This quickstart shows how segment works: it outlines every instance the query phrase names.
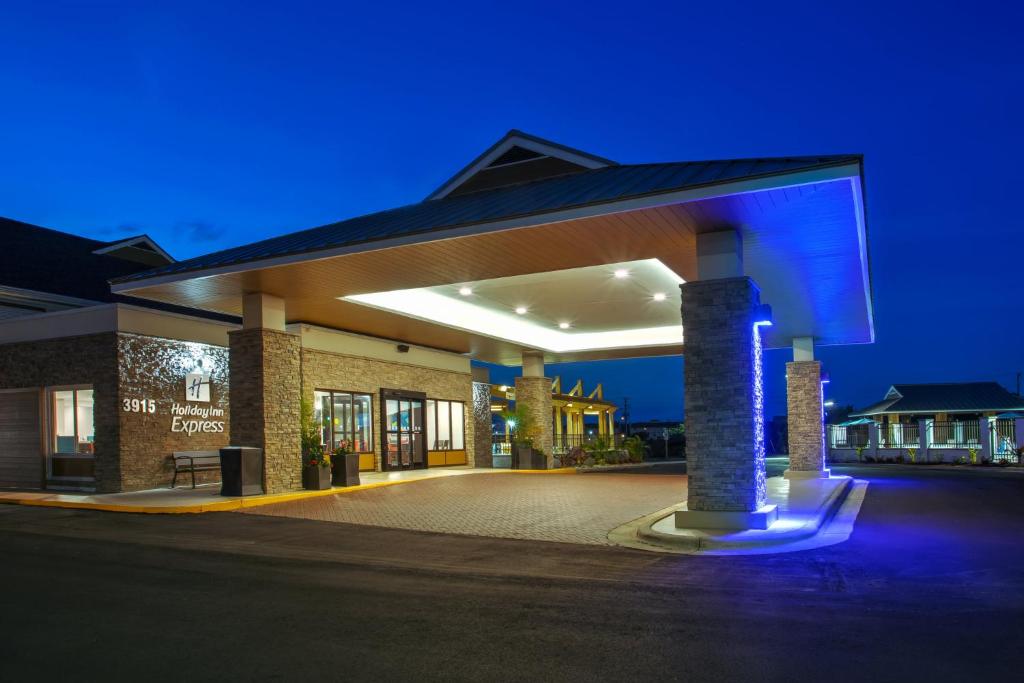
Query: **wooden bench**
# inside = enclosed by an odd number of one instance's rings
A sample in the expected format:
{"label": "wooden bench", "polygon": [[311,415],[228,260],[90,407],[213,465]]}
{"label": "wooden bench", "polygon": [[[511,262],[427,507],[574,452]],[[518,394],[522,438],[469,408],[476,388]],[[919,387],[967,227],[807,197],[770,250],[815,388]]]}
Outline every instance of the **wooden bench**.
{"label": "wooden bench", "polygon": [[220,471],[220,451],[213,451],[195,451],[173,452],[172,457],[174,468],[174,475],[171,488],[175,488],[177,476],[181,472],[190,472],[192,477],[192,488],[196,488],[195,473],[207,471]]}

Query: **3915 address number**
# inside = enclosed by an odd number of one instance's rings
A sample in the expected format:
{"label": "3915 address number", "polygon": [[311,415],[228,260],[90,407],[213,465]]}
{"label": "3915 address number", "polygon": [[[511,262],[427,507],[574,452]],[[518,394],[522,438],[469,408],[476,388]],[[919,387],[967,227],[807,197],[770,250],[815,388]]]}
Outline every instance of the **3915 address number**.
{"label": "3915 address number", "polygon": [[152,414],[156,412],[156,404],[154,399],[124,399],[122,403],[124,412],[147,413]]}

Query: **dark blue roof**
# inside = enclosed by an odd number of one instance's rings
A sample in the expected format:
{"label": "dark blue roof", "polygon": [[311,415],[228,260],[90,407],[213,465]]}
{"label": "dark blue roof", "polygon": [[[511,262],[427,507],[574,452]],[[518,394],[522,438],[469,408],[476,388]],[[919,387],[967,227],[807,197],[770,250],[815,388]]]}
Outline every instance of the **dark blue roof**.
{"label": "dark blue roof", "polygon": [[996,382],[967,382],[962,383],[906,384],[892,385],[896,393],[889,396],[884,400],[850,415],[852,417],[892,413],[927,412],[982,412],[1024,409],[1024,400],[1004,388]]}
{"label": "dark blue roof", "polygon": [[526,216],[733,181],[860,162],[860,155],[835,155],[831,156],[769,158],[613,166],[469,194],[426,201],[297,232],[217,252],[113,280],[122,282],[340,247],[438,230]]}

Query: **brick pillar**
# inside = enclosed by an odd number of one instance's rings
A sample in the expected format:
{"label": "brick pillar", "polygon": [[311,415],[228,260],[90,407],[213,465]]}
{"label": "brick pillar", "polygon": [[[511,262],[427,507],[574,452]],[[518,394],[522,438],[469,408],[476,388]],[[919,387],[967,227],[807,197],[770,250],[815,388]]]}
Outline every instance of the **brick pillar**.
{"label": "brick pillar", "polygon": [[821,362],[812,360],[791,361],[786,364],[789,468],[786,472],[786,478],[828,476],[828,471],[825,467],[825,448],[822,389],[821,384]]}
{"label": "brick pillar", "polygon": [[534,422],[535,432],[533,436],[534,447],[544,451],[548,462],[548,467],[553,467],[553,440],[551,379],[544,377],[515,377],[516,405],[527,407]]}
{"label": "brick pillar", "polygon": [[[760,330],[755,324],[761,307],[758,288],[749,277],[732,277],[720,279],[689,282],[681,285],[684,338],[684,388],[687,448],[688,495],[687,510],[676,514],[676,525],[680,527],[765,528],[775,517],[765,509],[766,487],[763,436],[763,398]],[[765,510],[758,519],[751,512]]]}
{"label": "brick pillar", "polygon": [[474,454],[473,463],[474,467],[492,467],[492,432],[490,402],[491,389],[489,383],[473,381],[473,396],[472,415]]}
{"label": "brick pillar", "polygon": [[264,486],[267,494],[301,489],[300,403],[301,395],[301,343],[298,336],[283,331],[261,328],[251,328],[229,332],[230,412],[230,441],[232,445],[263,448],[265,461]]}

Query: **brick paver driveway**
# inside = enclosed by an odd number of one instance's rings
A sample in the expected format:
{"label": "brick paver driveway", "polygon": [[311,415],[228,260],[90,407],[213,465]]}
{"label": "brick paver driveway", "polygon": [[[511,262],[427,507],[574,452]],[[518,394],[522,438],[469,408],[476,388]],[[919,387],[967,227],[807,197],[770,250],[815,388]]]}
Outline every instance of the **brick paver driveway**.
{"label": "brick paver driveway", "polygon": [[467,535],[611,545],[606,536],[610,530],[632,520],[684,500],[686,495],[686,477],[679,475],[653,475],[597,473],[568,475],[522,474],[477,474],[424,480],[400,485],[259,507],[241,511],[246,514],[281,516],[324,521]]}

